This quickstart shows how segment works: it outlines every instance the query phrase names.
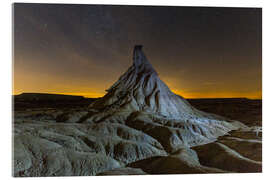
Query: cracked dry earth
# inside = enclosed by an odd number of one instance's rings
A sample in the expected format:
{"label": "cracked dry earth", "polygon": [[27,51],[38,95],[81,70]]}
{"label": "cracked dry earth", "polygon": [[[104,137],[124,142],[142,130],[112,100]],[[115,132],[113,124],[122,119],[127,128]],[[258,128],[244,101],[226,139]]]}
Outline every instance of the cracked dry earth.
{"label": "cracked dry earth", "polygon": [[142,50],[142,46],[135,46],[133,54],[133,64],[107,92],[105,96],[94,101],[88,107],[80,108],[67,108],[63,109],[57,108],[36,108],[14,112],[14,151],[13,156],[14,176],[72,176],[105,175],[158,174],[214,173],[247,172],[262,172],[262,131],[260,126],[248,126],[242,121],[231,120],[215,114],[203,112],[194,107],[182,97],[174,94],[159,78],[157,73],[147,59]]}

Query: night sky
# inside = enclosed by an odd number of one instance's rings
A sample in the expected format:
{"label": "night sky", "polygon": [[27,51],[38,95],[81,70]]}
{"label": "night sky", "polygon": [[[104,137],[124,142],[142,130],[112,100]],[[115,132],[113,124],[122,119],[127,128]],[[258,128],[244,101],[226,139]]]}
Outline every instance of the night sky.
{"label": "night sky", "polygon": [[188,98],[227,97],[238,97],[261,98],[262,84],[262,13],[260,8],[224,8],[178,7],[125,6],[78,5],[22,4],[14,4],[14,86],[13,93],[32,92],[55,93],[81,95],[88,97],[96,97],[103,96],[108,88],[132,65],[132,51],[135,44],[142,44],[144,52],[162,80],[176,93]]}

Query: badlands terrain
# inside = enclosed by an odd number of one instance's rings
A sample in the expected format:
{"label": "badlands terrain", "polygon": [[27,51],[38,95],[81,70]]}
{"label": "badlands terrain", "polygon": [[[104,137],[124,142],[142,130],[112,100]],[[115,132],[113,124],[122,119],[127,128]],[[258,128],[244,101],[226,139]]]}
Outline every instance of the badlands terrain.
{"label": "badlands terrain", "polygon": [[237,173],[262,172],[262,136],[261,121],[262,115],[261,100],[251,100],[243,98],[227,99],[193,99],[187,100],[180,96],[173,93],[159,77],[157,73],[147,59],[142,50],[142,46],[135,46],[133,54],[133,64],[108,90],[104,97],[93,99],[76,96],[30,93],[24,93],[13,97],[14,102],[13,135],[13,170],[14,176],[24,177],[41,176],[70,176],[161,174],[214,173]]}

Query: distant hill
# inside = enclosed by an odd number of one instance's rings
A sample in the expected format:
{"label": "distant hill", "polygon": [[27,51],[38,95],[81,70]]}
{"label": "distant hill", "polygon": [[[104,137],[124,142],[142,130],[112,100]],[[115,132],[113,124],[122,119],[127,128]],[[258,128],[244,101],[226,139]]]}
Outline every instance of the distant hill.
{"label": "distant hill", "polygon": [[59,94],[39,93],[21,93],[23,94],[15,95],[13,97],[13,103],[15,110],[21,110],[35,108],[69,108],[86,107],[92,102],[96,100],[98,98],[86,98],[82,96],[66,95]]}
{"label": "distant hill", "polygon": [[81,100],[86,99],[82,96],[67,95],[57,94],[41,93],[21,93],[23,94],[16,95],[13,97],[17,100],[34,101],[32,100],[40,101],[44,100],[48,101],[48,100],[52,101],[65,100]]}

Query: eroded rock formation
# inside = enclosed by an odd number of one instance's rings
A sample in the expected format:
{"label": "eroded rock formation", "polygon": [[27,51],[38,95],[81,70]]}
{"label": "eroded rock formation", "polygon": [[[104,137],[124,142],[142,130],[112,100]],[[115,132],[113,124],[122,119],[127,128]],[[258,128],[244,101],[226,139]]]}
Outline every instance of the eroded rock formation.
{"label": "eroded rock formation", "polygon": [[193,146],[207,143],[213,141],[218,137],[225,134],[230,131],[244,126],[243,124],[235,122],[228,122],[221,118],[207,113],[201,112],[194,108],[182,97],[173,93],[169,88],[159,77],[157,73],[147,59],[140,44],[134,47],[133,58],[133,64],[107,91],[108,93],[103,97],[91,104],[89,107],[98,111],[96,112],[84,122],[99,122],[104,121],[125,123],[131,127],[144,132],[158,139],[163,138],[159,141],[170,151],[179,145]]}
{"label": "eroded rock formation", "polygon": [[[14,117],[14,154],[13,158],[14,176],[58,176],[91,175],[140,174],[201,173],[250,172],[261,172],[261,129],[255,132],[253,128],[249,128],[240,122],[229,120],[220,116],[203,112],[194,108],[183,98],[173,93],[159,77],[157,73],[147,59],[142,50],[142,46],[135,46],[133,54],[133,65],[107,91],[106,95],[90,104],[88,108],[70,109],[33,109],[15,112]],[[235,163],[232,167],[230,162]],[[256,149],[257,153],[253,154]]]}

